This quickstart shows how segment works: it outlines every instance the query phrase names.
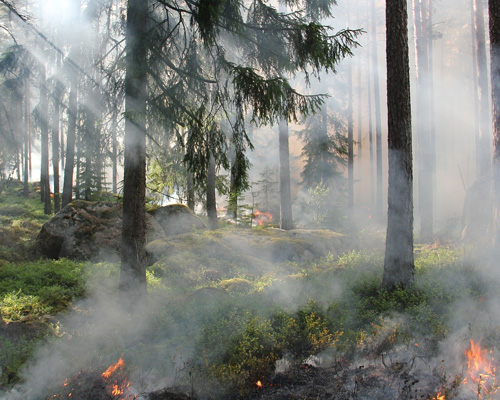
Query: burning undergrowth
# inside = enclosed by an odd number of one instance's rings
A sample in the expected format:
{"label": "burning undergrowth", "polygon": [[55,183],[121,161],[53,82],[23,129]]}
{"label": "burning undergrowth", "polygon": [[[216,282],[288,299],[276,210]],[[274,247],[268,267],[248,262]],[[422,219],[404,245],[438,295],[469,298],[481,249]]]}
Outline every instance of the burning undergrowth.
{"label": "burning undergrowth", "polygon": [[116,363],[111,365],[102,373],[87,371],[81,371],[71,378],[67,378],[64,382],[61,389],[58,393],[51,396],[52,399],[74,399],[113,400],[131,400],[138,399],[139,395],[134,393],[134,389],[130,387],[130,383],[125,368],[125,363],[121,357]]}
{"label": "burning undergrowth", "polygon": [[[417,257],[417,281],[415,287],[388,293],[380,290],[381,256],[367,252],[350,252],[340,257],[330,256],[307,263],[288,262],[274,265],[274,270],[229,270],[233,276],[223,275],[224,265],[210,275],[205,268],[199,267],[200,278],[193,279],[194,267],[172,271],[164,275],[148,271],[149,297],[141,302],[130,301],[117,291],[117,266],[100,265],[89,281],[86,298],[74,304],[71,312],[60,318],[59,336],[40,348],[25,369],[24,380],[0,398],[11,399],[89,398],[113,400],[191,398],[203,399],[248,398],[284,399],[292,393],[298,398],[367,398],[446,399],[491,398],[497,391],[496,377],[492,382],[486,375],[495,376],[497,368],[496,355],[500,337],[494,334],[500,318],[492,311],[498,299],[495,286],[465,261],[463,249],[433,248],[420,250]],[[468,376],[466,351],[473,348],[470,339],[481,346],[480,354],[487,358],[491,356],[490,366],[475,379]],[[106,379],[102,373],[122,355],[127,364],[117,367],[114,377]],[[221,284],[235,278],[244,285]]]}

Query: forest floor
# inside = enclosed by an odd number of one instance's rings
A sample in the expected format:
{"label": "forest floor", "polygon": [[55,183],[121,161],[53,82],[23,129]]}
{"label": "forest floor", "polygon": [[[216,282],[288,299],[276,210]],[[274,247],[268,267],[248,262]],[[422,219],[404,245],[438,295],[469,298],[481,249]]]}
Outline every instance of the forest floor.
{"label": "forest floor", "polygon": [[[497,398],[499,390],[496,374],[500,338],[499,285],[496,257],[477,246],[465,245],[452,238],[415,246],[416,277],[414,286],[389,293],[380,290],[383,262],[383,234],[360,228],[355,236],[323,231],[302,231],[301,236],[285,237],[275,229],[223,226],[215,232],[201,231],[164,242],[149,244],[153,258],[147,272],[149,297],[140,302],[127,302],[118,291],[119,264],[111,262],[86,262],[34,259],[31,249],[42,224],[47,220],[35,189],[27,200],[21,196],[21,187],[12,184],[0,194],[0,309],[6,324],[0,325],[0,399],[87,398],[92,388],[94,399],[239,399],[453,399]],[[103,378],[103,372],[120,358],[126,362],[116,367],[120,378]],[[122,392],[111,392],[118,379]],[[325,247],[324,240],[337,243],[331,248]]]}

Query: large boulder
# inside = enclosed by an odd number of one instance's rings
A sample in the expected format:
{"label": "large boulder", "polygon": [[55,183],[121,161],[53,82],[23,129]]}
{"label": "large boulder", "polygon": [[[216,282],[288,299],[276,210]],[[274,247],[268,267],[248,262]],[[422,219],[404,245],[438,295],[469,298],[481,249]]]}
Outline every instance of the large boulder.
{"label": "large boulder", "polygon": [[171,204],[171,205],[160,207],[150,212],[158,222],[167,236],[171,236],[186,233],[194,229],[205,230],[206,225],[200,218],[193,214],[191,210],[186,206],[182,204]]}
{"label": "large boulder", "polygon": [[[63,257],[80,260],[101,259],[116,259],[120,253],[122,220],[122,207],[121,203],[100,201],[92,202],[76,200],[66,206],[49,221],[44,224],[36,240],[35,248],[38,255],[54,259],[58,259]],[[151,215],[146,214],[147,240],[155,240],[164,236],[163,230]]]}

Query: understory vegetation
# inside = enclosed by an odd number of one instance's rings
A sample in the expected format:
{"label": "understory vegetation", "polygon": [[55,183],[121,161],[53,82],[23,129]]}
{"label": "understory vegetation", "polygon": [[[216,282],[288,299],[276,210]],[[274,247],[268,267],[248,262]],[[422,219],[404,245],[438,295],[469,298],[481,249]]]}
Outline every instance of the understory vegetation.
{"label": "understory vegetation", "polygon": [[[383,266],[383,248],[354,249],[341,255],[329,255],[321,259],[305,262],[282,262],[249,269],[245,263],[223,258],[216,265],[206,252],[193,249],[190,260],[178,258],[168,266],[168,259],[159,260],[149,268],[147,276],[150,295],[143,312],[145,316],[139,340],[131,340],[119,327],[104,334],[99,348],[101,360],[120,357],[133,359],[138,371],[150,371],[172,377],[170,384],[177,385],[216,379],[237,393],[245,393],[274,373],[277,367],[300,362],[314,355],[336,359],[353,359],[357,356],[374,357],[396,346],[412,346],[423,340],[430,344],[426,350],[434,351],[438,343],[468,320],[473,321],[477,307],[463,307],[460,316],[453,312],[459,305],[471,302],[480,305],[496,294],[496,289],[471,262],[472,249],[450,243],[434,246],[416,247],[416,282],[414,287],[387,292],[380,289]],[[84,301],[104,295],[108,299],[118,296],[119,264],[78,262],[63,259],[57,261],[32,258],[29,248],[43,221],[41,205],[35,197],[25,201],[11,189],[0,197],[1,232],[2,240],[0,259],[0,311],[6,323],[0,342],[1,385],[5,386],[21,379],[23,366],[40,345],[60,341],[77,341],[73,337],[85,335],[84,331],[76,332],[74,325],[66,323],[70,315],[88,316],[101,300],[90,303]],[[224,228],[214,233],[197,233],[206,237],[224,234]],[[106,307],[114,307],[112,303],[104,303]],[[265,234],[265,229],[260,228],[259,234]]]}

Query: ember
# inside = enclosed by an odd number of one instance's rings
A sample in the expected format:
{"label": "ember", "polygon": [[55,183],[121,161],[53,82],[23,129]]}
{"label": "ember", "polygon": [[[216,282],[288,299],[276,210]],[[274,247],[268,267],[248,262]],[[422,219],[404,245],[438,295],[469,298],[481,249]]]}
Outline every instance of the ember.
{"label": "ember", "polygon": [[468,369],[467,376],[462,383],[472,385],[474,387],[472,388],[479,398],[497,393],[499,391],[499,387],[496,382],[496,370],[495,361],[491,354],[493,352],[481,348],[479,343],[476,344],[471,338],[470,349],[466,350],[465,353],[467,360]]}
{"label": "ember", "polygon": [[263,385],[261,381],[260,380],[256,382],[256,386],[259,388],[261,388]]}
{"label": "ember", "polygon": [[272,214],[268,212],[264,212],[264,213],[258,210],[255,210],[254,214],[253,212],[255,223],[259,226],[266,225],[270,223],[272,223],[272,218],[273,220]]}

